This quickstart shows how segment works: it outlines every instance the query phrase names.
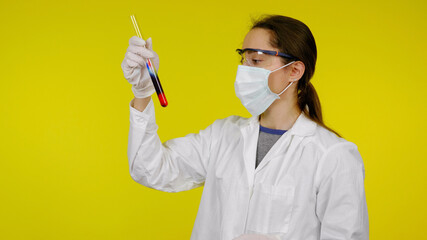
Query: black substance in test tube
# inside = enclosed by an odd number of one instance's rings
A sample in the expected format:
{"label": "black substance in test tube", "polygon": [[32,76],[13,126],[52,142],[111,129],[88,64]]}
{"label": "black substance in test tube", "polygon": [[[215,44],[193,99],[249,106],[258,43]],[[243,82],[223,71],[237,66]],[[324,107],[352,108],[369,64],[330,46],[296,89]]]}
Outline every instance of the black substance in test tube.
{"label": "black substance in test tube", "polygon": [[157,94],[158,98],[160,102],[161,106],[166,107],[168,104],[167,100],[163,91],[163,89],[159,80],[158,74],[157,74],[155,69],[153,65],[152,64],[150,59],[148,59],[146,65],[148,70],[153,84]]}

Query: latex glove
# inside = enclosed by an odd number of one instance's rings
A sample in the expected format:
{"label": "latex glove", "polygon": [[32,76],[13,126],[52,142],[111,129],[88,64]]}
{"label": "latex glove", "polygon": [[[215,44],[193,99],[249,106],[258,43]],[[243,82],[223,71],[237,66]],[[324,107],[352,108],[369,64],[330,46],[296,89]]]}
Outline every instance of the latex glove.
{"label": "latex glove", "polygon": [[271,236],[256,234],[243,234],[238,237],[233,239],[234,240],[278,240],[278,238]]}
{"label": "latex glove", "polygon": [[151,80],[148,70],[146,66],[146,59],[149,58],[157,70],[159,67],[159,56],[153,51],[152,46],[152,39],[150,38],[146,41],[136,36],[132,36],[129,41],[129,46],[125,55],[125,57],[121,65],[124,75],[125,79],[132,85],[132,91],[135,97],[140,98],[144,98],[152,95],[155,91],[154,87]]}

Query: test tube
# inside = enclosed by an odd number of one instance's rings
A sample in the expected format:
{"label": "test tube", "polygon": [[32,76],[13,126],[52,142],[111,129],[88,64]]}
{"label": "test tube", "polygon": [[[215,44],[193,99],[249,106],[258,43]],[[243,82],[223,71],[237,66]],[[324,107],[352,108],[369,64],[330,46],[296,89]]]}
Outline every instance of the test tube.
{"label": "test tube", "polygon": [[[161,106],[165,107],[169,104],[168,103],[166,98],[162,87],[156,70],[150,59],[147,59],[146,64],[147,68],[158,97]],[[139,29],[138,24],[136,20],[134,15],[130,15],[135,30],[138,37],[142,38],[142,36]]]}

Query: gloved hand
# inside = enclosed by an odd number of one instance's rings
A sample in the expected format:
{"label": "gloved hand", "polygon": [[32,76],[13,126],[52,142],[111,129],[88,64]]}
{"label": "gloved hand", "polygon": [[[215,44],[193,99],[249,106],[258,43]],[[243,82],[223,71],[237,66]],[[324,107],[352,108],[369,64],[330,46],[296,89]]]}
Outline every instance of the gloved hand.
{"label": "gloved hand", "polygon": [[124,76],[129,83],[132,84],[132,91],[135,97],[140,98],[144,98],[152,95],[155,91],[154,87],[151,80],[148,70],[146,66],[146,59],[149,58],[157,70],[159,67],[159,58],[157,54],[152,49],[152,39],[150,38],[146,41],[136,36],[132,36],[129,41],[129,46],[125,55],[125,57],[121,65],[124,75]]}

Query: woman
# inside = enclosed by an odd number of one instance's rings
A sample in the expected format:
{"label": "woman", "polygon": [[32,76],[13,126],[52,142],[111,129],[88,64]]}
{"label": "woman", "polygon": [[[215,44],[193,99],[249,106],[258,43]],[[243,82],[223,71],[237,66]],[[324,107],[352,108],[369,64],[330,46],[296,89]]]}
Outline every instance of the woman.
{"label": "woman", "polygon": [[161,143],[156,132],[157,128],[151,95],[154,91],[143,60],[150,57],[158,69],[159,58],[152,49],[151,38],[146,41],[132,36],[122,67],[125,77],[131,84],[135,97],[130,103],[130,126],[128,152],[130,174],[135,181],[148,187],[169,192],[183,191],[205,185],[191,239],[288,239],[302,240],[321,239],[368,239],[368,219],[364,185],[364,165],[356,145],[342,138],[323,123],[319,99],[310,80],[314,73],[317,54],[315,41],[308,27],[298,20],[282,16],[268,16],[256,22],[244,39],[242,49],[237,49],[242,58],[242,64],[238,67],[235,85],[236,94],[252,115],[250,119],[234,116],[218,120],[197,134],[193,134]]}

